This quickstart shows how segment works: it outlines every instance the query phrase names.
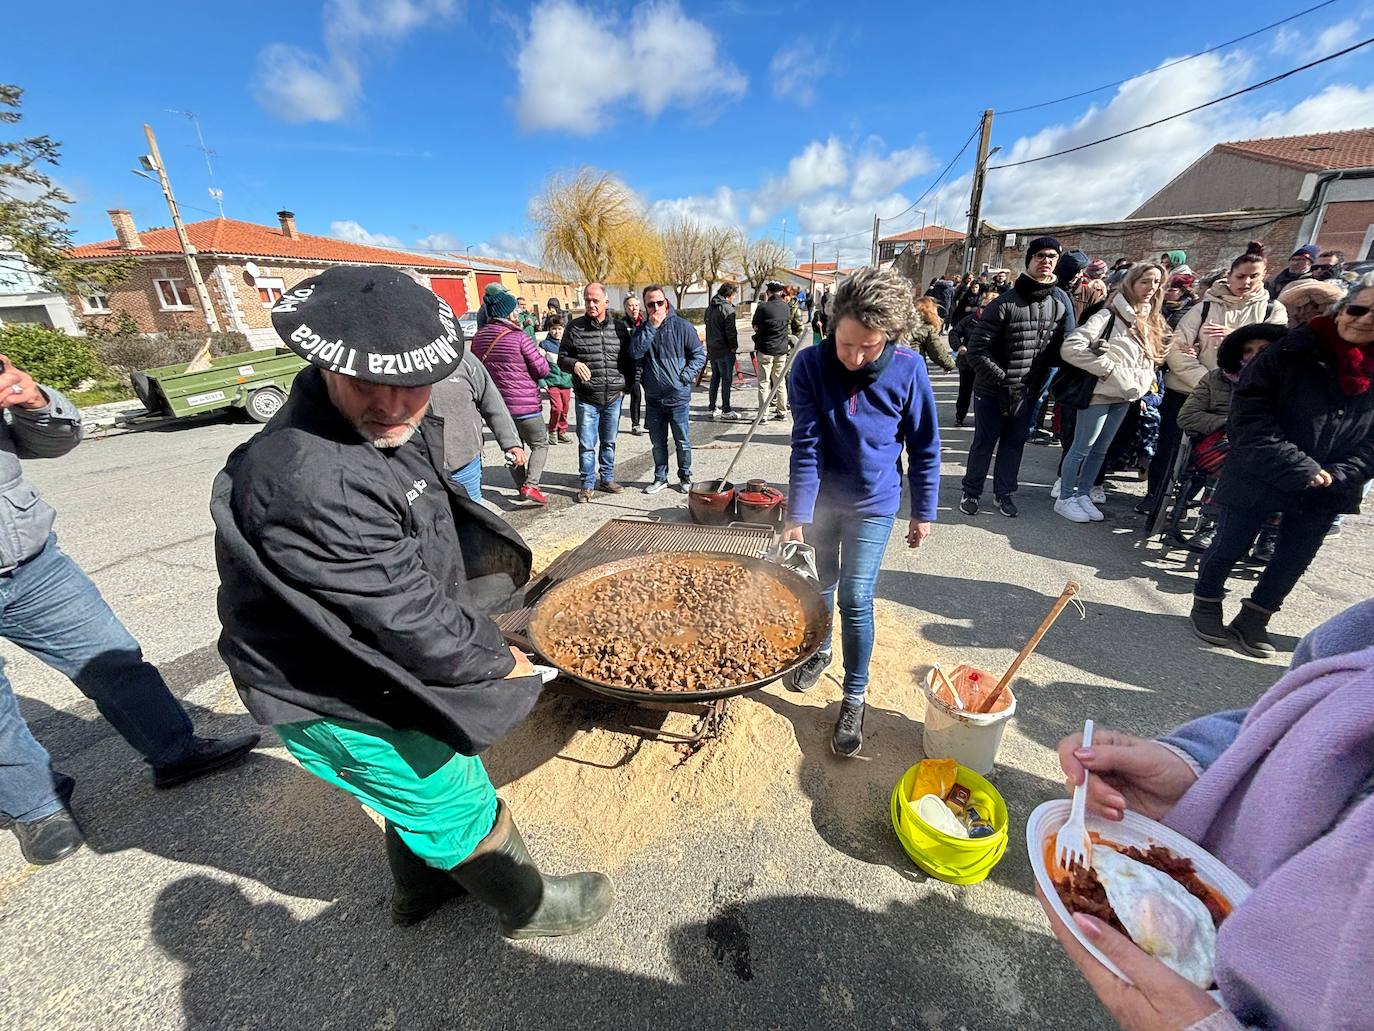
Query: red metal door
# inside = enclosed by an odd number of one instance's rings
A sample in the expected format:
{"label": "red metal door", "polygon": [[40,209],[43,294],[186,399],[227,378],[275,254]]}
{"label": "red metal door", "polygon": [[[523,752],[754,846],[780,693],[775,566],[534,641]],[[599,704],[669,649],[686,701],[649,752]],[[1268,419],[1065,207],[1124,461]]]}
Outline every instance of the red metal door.
{"label": "red metal door", "polygon": [[502,276],[498,273],[487,273],[477,272],[475,274],[478,303],[480,304],[486,288],[490,284],[494,283],[498,284],[502,284]]}
{"label": "red metal door", "polygon": [[430,279],[430,286],[434,293],[448,303],[455,316],[464,314],[468,309],[465,281],[463,278],[449,277],[432,277]]}

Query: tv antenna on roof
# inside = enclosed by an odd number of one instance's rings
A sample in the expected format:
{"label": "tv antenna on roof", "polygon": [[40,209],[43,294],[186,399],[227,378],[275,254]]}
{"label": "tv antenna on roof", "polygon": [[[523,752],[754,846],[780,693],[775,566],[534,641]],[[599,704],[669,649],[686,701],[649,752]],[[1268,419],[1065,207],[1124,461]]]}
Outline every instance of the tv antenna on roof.
{"label": "tv antenna on roof", "polygon": [[223,205],[223,190],[218,188],[214,184],[214,174],[211,157],[215,152],[208,148],[205,142],[199,121],[194,112],[174,109],[166,109],[168,113],[181,115],[188,118],[194,125],[199,145],[197,149],[201,151],[205,161],[210,181],[210,185],[208,189],[209,196],[216,202],[221,220],[225,217]]}

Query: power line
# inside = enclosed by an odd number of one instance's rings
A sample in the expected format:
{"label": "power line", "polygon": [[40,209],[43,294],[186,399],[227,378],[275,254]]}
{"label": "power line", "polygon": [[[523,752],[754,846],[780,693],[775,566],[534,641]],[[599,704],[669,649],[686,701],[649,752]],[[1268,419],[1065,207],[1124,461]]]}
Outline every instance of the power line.
{"label": "power line", "polygon": [[996,115],[1010,115],[1038,109],[1081,98],[1108,89],[1123,85],[1132,80],[1146,77],[1218,51],[1261,34],[1336,3],[1338,0],[1326,0],[1293,15],[1207,49],[1172,61],[1129,77],[1055,99],[1003,111],[996,111]]}
{"label": "power line", "polygon": [[986,170],[991,171],[1011,168],[1038,162],[1080,151],[1133,134],[1271,85],[1296,74],[1345,55],[1374,43],[1374,36],[1344,49],[1236,91],[1157,120],[1080,145],[1037,157],[991,166]]}

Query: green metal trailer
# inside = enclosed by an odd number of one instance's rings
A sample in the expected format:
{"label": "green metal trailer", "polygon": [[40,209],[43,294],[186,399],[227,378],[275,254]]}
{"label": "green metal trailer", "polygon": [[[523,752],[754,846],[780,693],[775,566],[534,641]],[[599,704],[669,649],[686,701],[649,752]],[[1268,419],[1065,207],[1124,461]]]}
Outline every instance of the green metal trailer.
{"label": "green metal trailer", "polygon": [[185,363],[135,372],[131,378],[135,392],[151,416],[181,417],[228,408],[242,408],[255,422],[266,423],[284,403],[295,377],[308,363],[286,347],[279,347],[213,358],[208,368],[188,372]]}

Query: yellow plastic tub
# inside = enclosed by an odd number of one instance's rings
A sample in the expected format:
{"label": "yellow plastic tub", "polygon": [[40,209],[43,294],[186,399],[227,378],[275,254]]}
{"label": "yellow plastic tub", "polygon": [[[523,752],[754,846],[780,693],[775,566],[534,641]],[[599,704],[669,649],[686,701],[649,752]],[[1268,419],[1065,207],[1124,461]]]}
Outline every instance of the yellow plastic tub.
{"label": "yellow plastic tub", "polygon": [[932,876],[949,883],[970,884],[982,881],[1002,858],[1008,843],[1008,815],[1004,801],[997,791],[984,777],[961,765],[957,769],[955,779],[971,791],[971,803],[990,816],[994,834],[976,839],[959,838],[936,829],[918,816],[909,802],[918,767],[914,764],[894,787],[891,797],[891,816],[893,827],[904,850],[916,865]]}

